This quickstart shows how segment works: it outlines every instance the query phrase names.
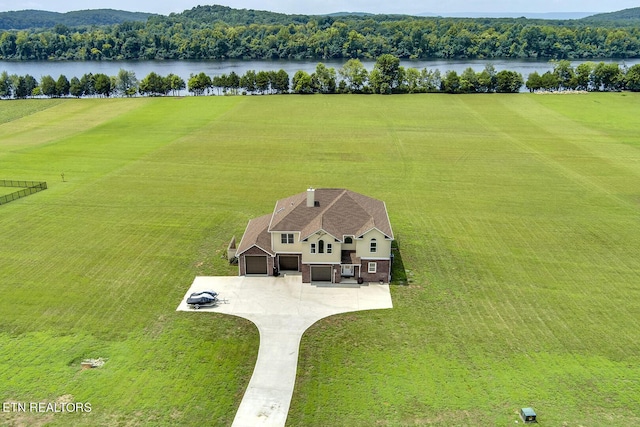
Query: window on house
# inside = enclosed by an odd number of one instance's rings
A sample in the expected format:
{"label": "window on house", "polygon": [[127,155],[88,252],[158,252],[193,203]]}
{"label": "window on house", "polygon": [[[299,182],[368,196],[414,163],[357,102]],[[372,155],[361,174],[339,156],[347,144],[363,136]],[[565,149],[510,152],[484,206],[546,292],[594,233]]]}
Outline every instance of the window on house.
{"label": "window on house", "polygon": [[347,244],[351,244],[353,243],[353,239],[351,237],[347,237],[344,239],[344,243]]}
{"label": "window on house", "polygon": [[370,252],[373,253],[377,252],[377,242],[375,238],[372,238],[370,244]]}
{"label": "window on house", "polygon": [[294,242],[294,235],[292,234],[287,234],[283,233],[282,235],[281,233],[281,243],[284,244],[293,244]]}
{"label": "window on house", "polygon": [[324,242],[323,240],[319,240],[318,245],[318,253],[324,253]]}
{"label": "window on house", "polygon": [[376,273],[377,269],[377,263],[375,262],[369,262],[368,265],[368,273]]}
{"label": "window on house", "polygon": [[315,254],[316,252],[316,245],[315,243],[311,243],[310,246],[310,253]]}
{"label": "window on house", "polygon": [[328,254],[331,254],[332,252],[332,245],[333,244],[329,243],[328,242],[326,250]]}

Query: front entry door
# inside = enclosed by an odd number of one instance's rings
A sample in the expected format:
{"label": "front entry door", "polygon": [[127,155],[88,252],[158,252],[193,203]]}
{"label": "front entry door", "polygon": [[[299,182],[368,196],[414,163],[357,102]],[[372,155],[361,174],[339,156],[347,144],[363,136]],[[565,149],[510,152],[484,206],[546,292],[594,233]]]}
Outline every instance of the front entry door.
{"label": "front entry door", "polygon": [[353,270],[353,266],[351,265],[342,265],[342,270],[341,275],[345,277],[351,277],[354,275]]}

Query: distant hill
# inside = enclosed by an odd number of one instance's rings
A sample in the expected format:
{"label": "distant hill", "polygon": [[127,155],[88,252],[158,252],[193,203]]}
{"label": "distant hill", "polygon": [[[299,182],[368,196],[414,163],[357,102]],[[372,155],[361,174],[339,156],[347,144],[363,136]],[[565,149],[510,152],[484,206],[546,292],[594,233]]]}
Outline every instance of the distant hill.
{"label": "distant hill", "polygon": [[600,21],[598,22],[607,21],[640,21],[640,7],[625,9],[620,11],[608,13],[603,13],[590,16],[584,19],[588,21]]}
{"label": "distant hill", "polygon": [[235,9],[230,7],[218,5],[213,5],[209,6],[199,6],[171,16],[183,18],[197,22],[222,22],[231,25],[270,24],[306,23],[310,20],[310,16],[306,15],[291,15],[267,11],[248,9]]}
{"label": "distant hill", "polygon": [[363,12],[334,12],[336,13],[331,13],[326,15],[326,16],[335,17],[345,17],[356,16],[361,17],[372,16],[375,14]]}
{"label": "distant hill", "polygon": [[593,15],[593,12],[561,12],[539,13],[515,12],[460,12],[458,13],[445,13],[441,14],[425,13],[419,15],[422,16],[437,16],[463,18],[519,18],[523,17],[528,19],[553,20],[562,20],[579,19]]}
{"label": "distant hill", "polygon": [[26,10],[18,11],[0,12],[0,29],[6,30],[11,29],[51,28],[57,25],[64,25],[70,27],[98,25],[110,25],[133,21],[140,21],[144,22],[154,14],[138,12],[131,12],[109,9],[94,9],[61,13],[38,10]]}

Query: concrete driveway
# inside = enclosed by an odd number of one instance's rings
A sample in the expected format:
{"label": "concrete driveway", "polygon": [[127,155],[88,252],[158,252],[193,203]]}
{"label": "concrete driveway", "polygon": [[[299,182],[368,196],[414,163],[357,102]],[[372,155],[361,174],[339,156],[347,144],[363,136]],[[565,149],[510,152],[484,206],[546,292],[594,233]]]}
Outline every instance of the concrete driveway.
{"label": "concrete driveway", "polygon": [[[232,427],[284,426],[294,389],[300,340],[305,330],[319,320],[330,315],[354,311],[393,308],[388,285],[373,284],[356,287],[321,287],[302,283],[300,275],[280,277],[196,277],[177,310],[201,313],[214,312],[238,316],[252,321],[258,328],[260,335],[259,351],[254,372],[234,420]],[[192,309],[186,305],[186,299],[191,293],[204,290],[213,290],[219,293],[219,298],[227,301],[215,307]]]}

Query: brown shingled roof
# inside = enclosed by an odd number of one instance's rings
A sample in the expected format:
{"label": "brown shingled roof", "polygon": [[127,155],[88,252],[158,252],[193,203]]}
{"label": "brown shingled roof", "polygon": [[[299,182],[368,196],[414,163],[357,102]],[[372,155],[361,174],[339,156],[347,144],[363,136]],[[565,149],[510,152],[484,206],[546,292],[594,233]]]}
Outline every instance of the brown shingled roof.
{"label": "brown shingled roof", "polygon": [[269,214],[250,220],[244,233],[241,241],[236,252],[236,256],[237,256],[254,246],[256,246],[273,256],[276,254],[272,251],[271,244],[271,236],[268,230],[269,223],[273,215]]}
{"label": "brown shingled roof", "polygon": [[384,202],[349,190],[341,189],[316,189],[313,193],[318,206],[310,207],[306,206],[307,193],[305,192],[280,200],[276,204],[268,229],[269,232],[280,231],[301,232],[301,239],[305,239],[320,229],[322,229],[341,241],[344,235],[352,235],[357,237],[374,228],[378,229],[389,238],[393,240],[393,234]]}

